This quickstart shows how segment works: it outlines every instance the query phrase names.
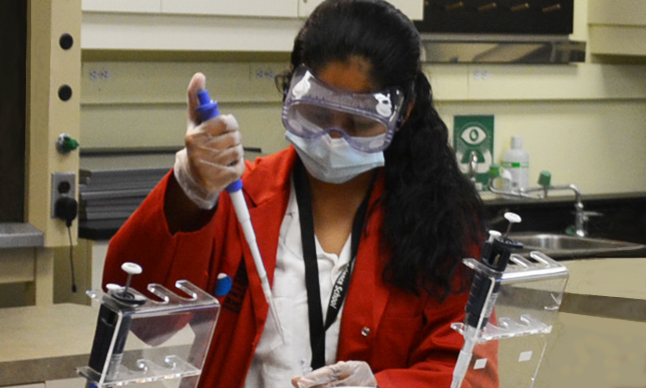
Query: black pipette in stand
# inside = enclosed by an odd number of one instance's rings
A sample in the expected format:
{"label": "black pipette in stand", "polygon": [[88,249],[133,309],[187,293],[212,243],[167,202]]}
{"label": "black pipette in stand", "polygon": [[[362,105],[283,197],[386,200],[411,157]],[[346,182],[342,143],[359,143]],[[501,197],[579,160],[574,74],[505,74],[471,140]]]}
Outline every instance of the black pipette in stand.
{"label": "black pipette in stand", "polygon": [[[460,353],[454,370],[451,388],[459,388],[462,384],[472,357],[473,349],[487,324],[494,308],[500,287],[500,279],[494,279],[481,272],[477,272],[474,278],[466,308],[466,316],[463,336],[465,341]],[[522,249],[523,245],[508,238],[507,236],[513,224],[521,222],[521,218],[516,214],[507,212],[504,217],[510,222],[506,232],[502,237],[498,231],[489,231],[490,237],[485,243],[482,250],[481,263],[492,270],[501,273],[505,271],[511,254],[518,249]]]}
{"label": "black pipette in stand", "polygon": [[[108,293],[103,298],[98,317],[94,340],[88,366],[99,375],[105,372],[105,381],[115,380],[122,358],[128,333],[130,329],[131,319],[130,314],[124,314],[145,303],[145,299],[136,295],[129,290],[132,276],[142,272],[141,267],[134,263],[124,263],[121,267],[128,275],[125,287],[112,284],[107,285]],[[110,350],[115,334],[117,330],[112,352],[110,355]]]}

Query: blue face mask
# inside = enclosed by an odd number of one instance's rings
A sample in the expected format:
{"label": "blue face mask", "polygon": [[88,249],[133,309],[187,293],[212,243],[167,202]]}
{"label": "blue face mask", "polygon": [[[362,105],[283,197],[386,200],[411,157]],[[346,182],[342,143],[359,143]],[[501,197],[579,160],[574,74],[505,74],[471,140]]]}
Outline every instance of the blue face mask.
{"label": "blue face mask", "polygon": [[357,150],[348,144],[344,138],[335,138],[325,135],[310,139],[302,138],[287,131],[285,137],[295,148],[304,165],[310,174],[321,181],[337,184],[346,182],[362,173],[385,165],[384,152],[365,152]]}

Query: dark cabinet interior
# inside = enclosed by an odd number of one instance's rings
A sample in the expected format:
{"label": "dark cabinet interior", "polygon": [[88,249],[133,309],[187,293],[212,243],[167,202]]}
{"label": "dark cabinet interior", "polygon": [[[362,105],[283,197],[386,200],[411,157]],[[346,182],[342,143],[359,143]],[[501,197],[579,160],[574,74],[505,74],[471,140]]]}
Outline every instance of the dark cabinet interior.
{"label": "dark cabinet interior", "polygon": [[[635,193],[586,195],[583,199],[585,210],[596,213],[590,217],[586,228],[590,237],[594,237],[626,241],[641,244],[646,244],[646,193],[642,192]],[[507,223],[502,216],[507,210],[518,214],[523,218],[523,222],[514,226],[514,232],[522,232],[537,231],[551,233],[563,233],[574,224],[574,205],[573,198],[564,198],[554,197],[539,201],[528,200],[523,201],[500,198],[486,203],[488,227],[497,230],[505,230]],[[640,256],[645,253],[640,251]]]}
{"label": "dark cabinet interior", "polygon": [[424,20],[415,23],[420,32],[436,33],[513,34],[550,35],[566,35],[572,33],[574,0],[424,0]]}
{"label": "dark cabinet interior", "polygon": [[26,111],[26,59],[27,37],[27,1],[17,0],[0,1],[0,151],[0,222],[24,222],[25,173],[25,133]]}

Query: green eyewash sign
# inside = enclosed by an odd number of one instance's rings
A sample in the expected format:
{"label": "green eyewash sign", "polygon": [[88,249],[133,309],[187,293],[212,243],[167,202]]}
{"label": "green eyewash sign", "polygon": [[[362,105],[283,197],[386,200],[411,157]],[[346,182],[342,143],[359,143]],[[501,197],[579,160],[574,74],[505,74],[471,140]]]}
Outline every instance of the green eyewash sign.
{"label": "green eyewash sign", "polygon": [[[459,166],[462,172],[475,180],[476,188],[481,191],[488,190],[489,168],[493,161],[494,127],[494,115],[458,115],[454,117],[453,144]],[[477,160],[476,170],[470,169],[470,160]]]}

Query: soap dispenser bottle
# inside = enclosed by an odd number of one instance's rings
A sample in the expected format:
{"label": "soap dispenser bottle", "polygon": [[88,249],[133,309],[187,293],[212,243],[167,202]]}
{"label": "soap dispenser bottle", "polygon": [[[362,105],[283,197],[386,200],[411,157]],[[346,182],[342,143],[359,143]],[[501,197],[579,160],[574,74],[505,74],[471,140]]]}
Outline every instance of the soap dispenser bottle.
{"label": "soap dispenser bottle", "polygon": [[502,160],[502,166],[505,170],[510,172],[511,176],[509,182],[509,189],[516,190],[527,188],[529,185],[529,154],[522,148],[523,144],[523,139],[519,136],[512,136],[511,141],[511,149],[504,153]]}

